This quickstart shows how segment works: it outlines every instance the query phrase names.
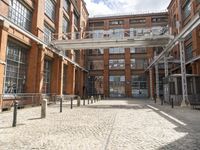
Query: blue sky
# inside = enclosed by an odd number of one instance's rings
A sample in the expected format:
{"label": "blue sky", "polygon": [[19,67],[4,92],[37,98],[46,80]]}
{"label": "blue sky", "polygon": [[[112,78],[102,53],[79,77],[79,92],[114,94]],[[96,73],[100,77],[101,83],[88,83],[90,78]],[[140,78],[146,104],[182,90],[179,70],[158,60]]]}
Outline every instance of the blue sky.
{"label": "blue sky", "polygon": [[86,8],[87,7],[90,14],[90,17],[98,15],[106,15],[130,13],[139,13],[144,12],[161,11],[166,10],[170,2],[170,0],[85,0],[86,4]]}

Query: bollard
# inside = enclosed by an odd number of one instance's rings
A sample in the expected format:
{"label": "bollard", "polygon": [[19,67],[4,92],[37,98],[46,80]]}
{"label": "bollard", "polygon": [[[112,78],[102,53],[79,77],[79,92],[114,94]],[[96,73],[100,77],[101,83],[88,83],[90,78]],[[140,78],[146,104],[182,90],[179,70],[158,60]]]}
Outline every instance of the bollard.
{"label": "bollard", "polygon": [[88,103],[89,105],[89,100],[90,100],[88,96]]}
{"label": "bollard", "polygon": [[173,98],[171,98],[171,103],[173,109],[174,107],[174,103]]}
{"label": "bollard", "polygon": [[62,108],[63,100],[64,99],[60,98],[60,114],[62,112]]}
{"label": "bollard", "polygon": [[99,95],[99,99],[97,100],[101,101],[101,95]]}
{"label": "bollard", "polygon": [[71,98],[71,109],[73,109],[73,98]]}
{"label": "bollard", "polygon": [[47,99],[43,99],[42,101],[41,110],[41,118],[46,118],[47,108]]}
{"label": "bollard", "polygon": [[83,97],[83,104],[85,107],[85,97]]}
{"label": "bollard", "polygon": [[91,102],[93,105],[94,98],[95,97],[91,96]]}
{"label": "bollard", "polygon": [[80,103],[81,99],[79,95],[77,98],[77,107],[80,107]]}
{"label": "bollard", "polygon": [[164,101],[165,100],[161,99],[161,105],[163,105]]}
{"label": "bollard", "polygon": [[18,102],[16,101],[14,101],[14,105],[13,118],[13,122],[12,127],[16,127],[17,119],[17,114]]}

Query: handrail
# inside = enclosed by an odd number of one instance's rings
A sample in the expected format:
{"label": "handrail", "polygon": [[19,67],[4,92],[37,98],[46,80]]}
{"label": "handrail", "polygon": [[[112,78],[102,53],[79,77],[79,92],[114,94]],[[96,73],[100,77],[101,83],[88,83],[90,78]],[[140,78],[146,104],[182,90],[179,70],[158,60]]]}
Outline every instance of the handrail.
{"label": "handrail", "polygon": [[124,29],[120,29],[114,30],[116,29],[108,30],[102,30],[78,32],[73,32],[58,34],[53,34],[53,38],[52,43],[57,40],[70,40],[70,41],[74,40],[93,39],[124,39],[125,37],[129,37],[131,38],[136,37],[136,38],[140,37],[157,36],[161,36],[168,35],[169,37],[169,31],[167,26],[157,26],[159,27],[145,28],[136,28]]}

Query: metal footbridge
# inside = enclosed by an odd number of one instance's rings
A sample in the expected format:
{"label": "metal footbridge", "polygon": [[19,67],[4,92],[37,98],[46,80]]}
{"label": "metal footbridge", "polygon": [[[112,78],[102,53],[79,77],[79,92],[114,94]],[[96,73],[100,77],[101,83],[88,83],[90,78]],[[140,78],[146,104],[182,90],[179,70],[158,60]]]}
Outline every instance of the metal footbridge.
{"label": "metal footbridge", "polygon": [[91,49],[106,48],[125,47],[123,48],[134,47],[162,47],[168,44],[171,39],[172,41],[173,37],[168,32],[168,31],[167,27],[153,27],[155,28],[133,29],[129,29],[125,30],[121,29],[113,30],[104,30],[92,31],[82,32],[68,33],[64,33],[57,39],[55,39],[51,41],[51,45],[56,48],[64,50],[77,49]]}
{"label": "metal footbridge", "polygon": [[[147,29],[136,29],[122,30],[94,31],[75,33],[64,34],[56,39],[52,40],[51,45],[56,48],[63,50],[76,49],[90,49],[122,47],[126,48],[127,47],[162,47],[163,51],[158,55],[155,50],[154,57],[145,71],[149,71],[150,77],[150,84],[151,96],[153,99],[153,92],[152,88],[154,83],[152,81],[152,68],[155,68],[156,82],[156,90],[157,98],[159,101],[159,76],[158,63],[164,63],[165,73],[165,77],[169,76],[169,69],[168,65],[169,61],[170,53],[175,46],[179,44],[180,56],[180,66],[182,77],[182,101],[181,106],[185,106],[189,103],[188,96],[187,86],[186,71],[186,64],[191,63],[195,61],[200,59],[200,56],[195,57],[188,62],[186,62],[185,57],[185,50],[184,41],[187,35],[189,35],[195,28],[199,26],[200,22],[200,12],[197,12],[183,29],[178,29],[179,33],[176,37],[171,36],[168,31],[166,27],[162,27]],[[167,86],[165,90],[169,90]]]}

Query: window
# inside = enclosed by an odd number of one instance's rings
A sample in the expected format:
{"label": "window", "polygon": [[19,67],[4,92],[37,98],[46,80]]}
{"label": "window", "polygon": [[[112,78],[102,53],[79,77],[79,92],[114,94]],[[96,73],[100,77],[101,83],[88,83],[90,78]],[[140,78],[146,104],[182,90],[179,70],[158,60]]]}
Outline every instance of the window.
{"label": "window", "polygon": [[146,23],[146,19],[130,19],[130,24],[145,24]]}
{"label": "window", "polygon": [[56,8],[54,0],[45,0],[45,14],[53,21],[55,21],[55,17],[56,11],[55,13]]}
{"label": "window", "polygon": [[143,75],[134,75],[133,74],[131,83],[132,91],[132,96],[135,97],[148,97],[148,87],[147,76]]}
{"label": "window", "polygon": [[124,59],[112,59],[114,60],[109,60],[109,68],[112,69],[125,69],[125,63]]}
{"label": "window", "polygon": [[63,33],[67,33],[69,30],[69,21],[68,20],[64,15],[63,20],[63,29],[62,27]]}
{"label": "window", "polygon": [[150,33],[153,32],[151,29],[147,28],[130,28],[130,37],[139,36],[143,36],[152,34]]}
{"label": "window", "polygon": [[146,48],[132,48],[134,47],[130,48],[130,53],[147,53],[147,52]]}
{"label": "window", "polygon": [[109,53],[112,54],[124,54],[125,52],[124,48],[109,48]]}
{"label": "window", "polygon": [[64,9],[68,12],[70,11],[70,4],[69,0],[64,0],[64,4],[63,5]]}
{"label": "window", "polygon": [[74,60],[76,63],[80,63],[80,50],[74,50]]}
{"label": "window", "polygon": [[191,4],[190,0],[187,0],[183,8],[183,19],[185,19],[190,15],[191,11]]}
{"label": "window", "polygon": [[88,65],[89,70],[103,70],[104,68],[104,61],[102,60],[92,60],[94,61],[89,61],[88,63],[89,67]]}
{"label": "window", "polygon": [[94,30],[96,31],[92,31],[92,38],[94,39],[103,38],[104,34],[104,30]]}
{"label": "window", "polygon": [[131,59],[131,68],[134,69],[145,69],[147,66],[147,60],[145,59]]}
{"label": "window", "polygon": [[21,93],[25,92],[25,90],[26,74],[27,55],[27,51],[28,49],[21,46],[13,42],[8,42],[7,53],[6,64],[7,62],[6,68],[5,83],[4,92],[7,93]]}
{"label": "window", "polygon": [[79,18],[77,14],[75,12],[74,14],[74,24],[77,28],[79,24]]}
{"label": "window", "polygon": [[152,19],[152,23],[157,23],[164,22],[168,22],[168,18],[166,17],[153,17]]}
{"label": "window", "polygon": [[189,45],[185,47],[185,59],[188,60],[192,59],[193,57],[193,52],[192,43],[190,44]]}
{"label": "window", "polygon": [[65,65],[63,67],[63,85],[62,83],[63,87],[63,91],[62,91],[64,95],[66,94],[67,95],[68,94],[66,88],[67,90],[67,85],[68,79],[67,81],[68,77],[68,67],[69,66]]}
{"label": "window", "polygon": [[114,30],[109,30],[108,32],[110,37],[113,38],[123,38],[124,36],[124,29],[112,29]]}
{"label": "window", "polygon": [[89,76],[88,79],[88,87],[87,85],[88,89],[87,89],[88,91],[88,95],[102,94],[104,93],[103,84],[104,83],[103,76]]}
{"label": "window", "polygon": [[14,0],[10,0],[10,5],[8,18],[14,23],[18,25],[24,29],[30,31],[31,31],[32,14],[31,10],[26,7],[22,2],[23,1]]}
{"label": "window", "polygon": [[52,65],[50,60],[46,60],[45,58],[44,65],[43,80],[43,88],[42,89],[43,93],[50,93],[50,89],[51,77],[51,65]]}
{"label": "window", "polygon": [[93,27],[101,27],[102,26],[103,27],[104,26],[104,22],[93,22],[88,24],[90,25],[88,26]]}
{"label": "window", "polygon": [[44,28],[44,42],[48,43],[51,42],[51,41],[53,37],[54,29],[50,27],[50,26],[45,23]]}
{"label": "window", "polygon": [[102,48],[98,49],[95,49],[89,50],[89,56],[91,56],[96,55],[96,56],[104,54],[104,49],[100,49]]}
{"label": "window", "polygon": [[109,24],[112,25],[123,25],[124,23],[124,21],[122,20],[116,20],[112,21],[109,21]]}
{"label": "window", "polygon": [[125,95],[125,76],[110,76],[109,79],[109,85],[110,97],[124,97]]}

